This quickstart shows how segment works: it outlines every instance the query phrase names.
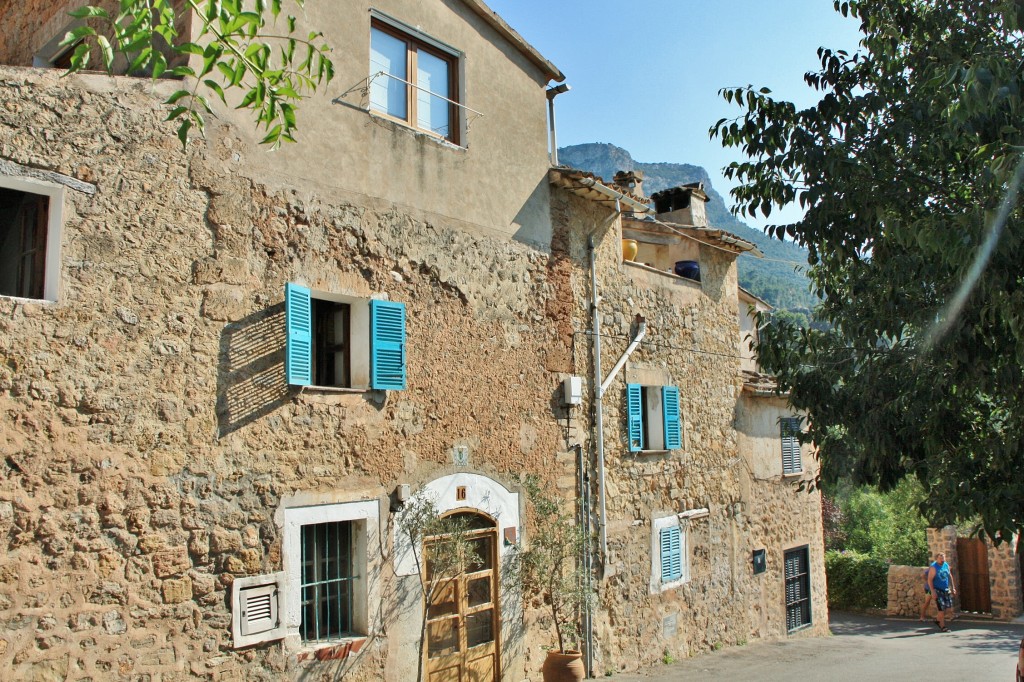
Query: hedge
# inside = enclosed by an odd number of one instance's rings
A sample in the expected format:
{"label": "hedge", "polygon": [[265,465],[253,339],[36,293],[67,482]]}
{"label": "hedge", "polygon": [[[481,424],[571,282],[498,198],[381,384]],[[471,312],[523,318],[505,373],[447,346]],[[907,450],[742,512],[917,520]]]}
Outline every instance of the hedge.
{"label": "hedge", "polygon": [[828,585],[828,601],[830,608],[841,609],[885,608],[887,604],[888,562],[851,550],[840,551],[830,550],[825,552],[825,563]]}

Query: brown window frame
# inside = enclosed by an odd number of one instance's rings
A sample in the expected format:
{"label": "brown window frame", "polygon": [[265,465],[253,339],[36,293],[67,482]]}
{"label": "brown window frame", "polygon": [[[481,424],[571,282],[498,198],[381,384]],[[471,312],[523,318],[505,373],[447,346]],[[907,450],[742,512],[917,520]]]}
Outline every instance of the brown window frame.
{"label": "brown window frame", "polygon": [[17,235],[16,252],[6,260],[13,261],[16,266],[14,289],[10,291],[0,291],[0,295],[32,299],[44,299],[47,270],[46,265],[50,204],[50,196],[12,188],[2,187],[3,191],[20,194],[11,222],[4,226],[3,232]]}
{"label": "brown window frame", "polygon": [[[374,114],[403,124],[430,135],[461,146],[461,126],[458,71],[459,57],[418,38],[411,34],[377,18],[372,18],[370,26],[371,30],[371,42],[374,28],[404,42],[406,46],[406,72],[408,83],[405,84],[407,105],[405,118],[396,117],[384,111],[371,109]],[[449,135],[444,135],[417,126],[418,114],[417,109],[418,103],[416,81],[418,54],[421,50],[445,62],[448,67],[448,83]]]}
{"label": "brown window frame", "polygon": [[[313,355],[311,363],[313,372],[313,385],[323,387],[352,388],[351,369],[351,308],[350,304],[311,297],[313,309]],[[341,328],[340,333],[333,328],[336,315],[340,315]],[[340,373],[341,379],[334,379]]]}

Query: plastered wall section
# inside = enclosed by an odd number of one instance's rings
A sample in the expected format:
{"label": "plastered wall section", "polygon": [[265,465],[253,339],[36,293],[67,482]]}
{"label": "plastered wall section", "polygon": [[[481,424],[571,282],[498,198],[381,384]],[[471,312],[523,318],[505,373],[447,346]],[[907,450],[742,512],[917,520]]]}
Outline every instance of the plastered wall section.
{"label": "plastered wall section", "polygon": [[[766,553],[766,572],[753,576],[750,606],[752,637],[788,637],[784,606],[786,602],[784,560],[785,551],[803,546],[808,548],[810,566],[811,610],[812,625],[798,634],[816,636],[828,634],[828,612],[826,578],[824,570],[824,545],[820,495],[815,486],[818,470],[818,462],[811,444],[801,445],[802,472],[783,475],[781,441],[779,419],[796,415],[783,397],[762,395],[744,391],[737,403],[736,431],[741,462],[740,487],[747,511],[750,551],[764,549]],[[749,553],[741,559],[749,566],[753,556]]]}
{"label": "plastered wall section", "polygon": [[[755,623],[757,604],[765,603],[784,624],[784,602],[769,604],[784,586],[766,597],[754,581],[749,560],[757,500],[743,488],[744,468],[734,424],[740,392],[735,262],[732,255],[707,246],[701,250],[702,284],[621,262],[620,227],[610,208],[560,192],[553,201],[557,239],[563,225],[569,235],[572,262],[588,263],[587,237],[593,235],[597,247],[603,371],[607,375],[636,331],[635,314],[642,314],[647,322],[647,336],[608,389],[603,402],[608,525],[608,563],[600,587],[598,621],[598,675],[655,664],[667,653],[677,658],[740,643],[769,632]],[[625,383],[679,386],[684,448],[673,452],[630,454],[625,433],[625,387]],[[710,515],[685,523],[691,580],[683,585],[651,594],[651,536],[653,519],[703,507]],[[589,329],[590,276],[582,267],[573,279],[575,329]],[[578,336],[573,349],[577,370],[587,372],[593,357],[589,339]],[[781,530],[763,529],[760,536],[770,536],[781,560]]]}
{"label": "plastered wall section", "polygon": [[[273,154],[254,153],[243,163],[260,171],[271,189],[278,191],[298,187],[336,195],[344,194],[352,201],[362,203],[369,197],[380,198],[425,222],[441,215],[467,232],[518,240],[543,247],[550,243],[547,173],[546,88],[548,76],[461,0],[431,2],[343,0],[339,2],[308,3],[302,12],[285,2],[285,12],[297,15],[299,38],[311,31],[324,33],[321,41],[330,46],[336,76],[299,106],[299,142]],[[371,8],[455,53],[460,86],[455,100],[467,108],[460,109],[460,138],[457,145],[368,111]],[[38,47],[65,30],[65,11],[81,3],[28,3],[41,11],[29,12],[19,1],[0,14],[11,21],[0,44],[0,64],[30,65]],[[219,119],[237,124],[240,140],[256,143],[267,131],[255,129],[248,111],[228,107],[218,109]],[[245,93],[228,91],[228,102],[235,105]],[[269,24],[268,32],[283,31],[283,18],[278,26]],[[185,36],[191,29],[182,25],[179,32]]]}
{"label": "plastered wall section", "polygon": [[[266,154],[230,125],[211,124],[209,139],[182,151],[158,101],[167,91],[143,81],[92,76],[61,79],[51,71],[0,68],[0,158],[96,184],[95,195],[67,190],[58,302],[49,304],[0,297],[0,667],[17,679],[290,679],[345,674],[347,680],[404,679],[419,655],[413,646],[396,653],[386,634],[418,602],[399,585],[383,585],[373,627],[359,653],[340,661],[304,660],[274,644],[232,651],[228,597],[234,577],[281,571],[281,529],[273,519],[284,497],[302,492],[346,501],[383,499],[399,481],[418,485],[452,470],[452,447],[468,447],[470,469],[514,487],[525,470],[553,479],[573,471],[550,397],[568,363],[547,301],[567,296],[551,254],[493,230],[470,233],[446,214],[413,214],[385,199],[309,187],[286,191],[246,160]],[[330,292],[403,301],[407,307],[408,390],[399,392],[342,394],[295,390],[284,383],[283,284],[298,280]],[[507,680],[524,677],[521,627],[516,639],[505,642]],[[372,560],[387,582],[387,543]],[[392,520],[384,513],[382,538]]]}

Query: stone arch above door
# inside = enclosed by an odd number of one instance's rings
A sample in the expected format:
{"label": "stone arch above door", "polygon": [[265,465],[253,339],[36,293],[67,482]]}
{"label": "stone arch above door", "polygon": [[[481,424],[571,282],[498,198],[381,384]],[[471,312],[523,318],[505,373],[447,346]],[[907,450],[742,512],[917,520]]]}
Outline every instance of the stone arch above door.
{"label": "stone arch above door", "polygon": [[[476,510],[482,512],[495,520],[499,535],[498,550],[499,560],[503,560],[514,545],[502,541],[508,529],[512,529],[515,538],[520,538],[520,495],[508,489],[497,481],[481,474],[459,472],[441,477],[426,484],[416,495],[428,495],[433,498],[439,513],[443,514],[458,509]],[[399,532],[396,523],[394,541],[394,567],[397,576],[415,575],[417,571],[414,549],[406,536]]]}

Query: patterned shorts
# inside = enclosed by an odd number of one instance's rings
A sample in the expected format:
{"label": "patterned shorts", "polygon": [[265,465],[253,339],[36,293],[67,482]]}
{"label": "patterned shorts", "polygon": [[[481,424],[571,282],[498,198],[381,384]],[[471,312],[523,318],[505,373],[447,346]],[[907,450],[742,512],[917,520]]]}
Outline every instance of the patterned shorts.
{"label": "patterned shorts", "polygon": [[935,588],[935,593],[936,605],[939,610],[947,610],[952,608],[952,598],[949,591]]}

